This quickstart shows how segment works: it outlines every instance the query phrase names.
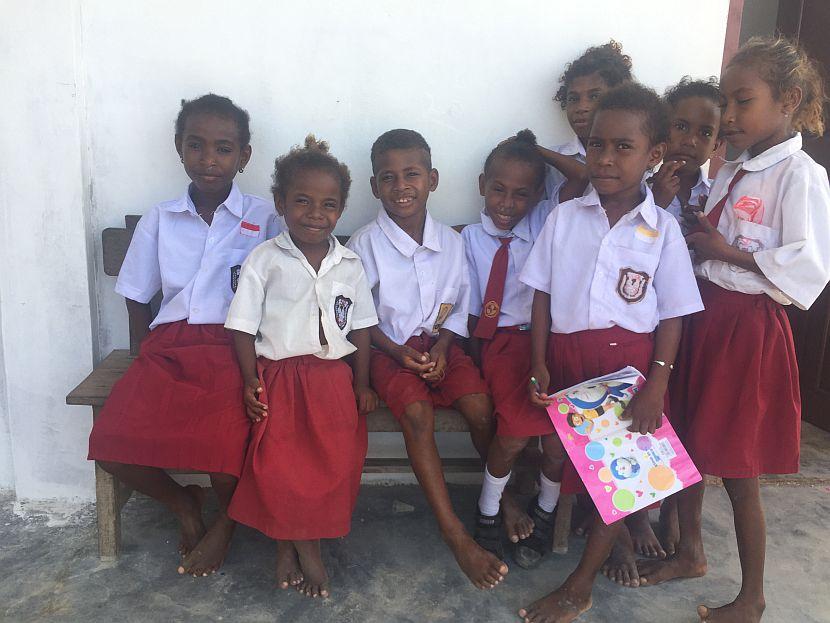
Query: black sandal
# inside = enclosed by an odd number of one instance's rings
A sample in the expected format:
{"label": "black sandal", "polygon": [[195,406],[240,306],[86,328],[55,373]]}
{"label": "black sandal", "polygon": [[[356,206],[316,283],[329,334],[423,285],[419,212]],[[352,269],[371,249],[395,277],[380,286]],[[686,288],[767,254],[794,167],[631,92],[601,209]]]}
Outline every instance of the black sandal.
{"label": "black sandal", "polygon": [[500,510],[498,514],[491,516],[484,515],[477,509],[476,518],[476,527],[474,535],[474,539],[479,546],[499,558],[499,560],[504,560],[504,551],[502,541],[502,515]]}
{"label": "black sandal", "polygon": [[538,504],[538,495],[531,500],[527,513],[534,522],[534,529],[530,536],[516,544],[514,551],[514,559],[519,566],[525,569],[530,569],[536,567],[546,553],[550,551],[554,528],[555,509],[551,512],[544,511]]}

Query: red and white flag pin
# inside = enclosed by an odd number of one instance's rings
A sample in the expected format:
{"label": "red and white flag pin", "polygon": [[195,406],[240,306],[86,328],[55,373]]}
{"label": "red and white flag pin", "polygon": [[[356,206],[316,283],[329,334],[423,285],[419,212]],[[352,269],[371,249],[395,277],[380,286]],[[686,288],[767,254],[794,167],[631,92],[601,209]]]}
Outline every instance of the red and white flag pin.
{"label": "red and white flag pin", "polygon": [[259,237],[260,233],[260,226],[256,224],[249,223],[245,221],[241,221],[240,232],[243,235],[251,237]]}

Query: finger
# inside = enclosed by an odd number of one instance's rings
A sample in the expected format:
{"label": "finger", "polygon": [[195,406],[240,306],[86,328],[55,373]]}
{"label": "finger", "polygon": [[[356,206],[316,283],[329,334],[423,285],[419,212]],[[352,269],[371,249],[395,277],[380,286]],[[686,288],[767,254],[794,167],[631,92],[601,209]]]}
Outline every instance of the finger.
{"label": "finger", "polygon": [[677,171],[686,164],[686,159],[679,159],[677,160],[672,160],[664,164],[662,168],[667,168],[667,174],[670,176],[674,176]]}
{"label": "finger", "polygon": [[717,231],[716,227],[712,224],[708,217],[701,212],[696,212],[695,215],[699,224],[705,232],[712,232]]}

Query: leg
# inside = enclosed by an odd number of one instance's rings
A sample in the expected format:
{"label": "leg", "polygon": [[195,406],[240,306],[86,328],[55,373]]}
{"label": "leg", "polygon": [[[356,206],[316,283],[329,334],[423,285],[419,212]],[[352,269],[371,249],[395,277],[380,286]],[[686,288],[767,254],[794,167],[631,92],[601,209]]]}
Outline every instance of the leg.
{"label": "leg", "polygon": [[192,550],[206,532],[202,519],[203,492],[200,487],[193,485],[183,487],[177,483],[162,469],[151,467],[99,461],[98,465],[133,489],[157,500],[169,508],[179,520],[181,536],[179,550],[184,556]]}
{"label": "leg", "polygon": [[213,524],[204,536],[187,556],[183,560],[178,570],[180,574],[187,573],[194,576],[205,576],[216,572],[224,562],[236,524],[227,514],[227,510],[238,480],[234,475],[211,472],[210,476],[213,489],[217,496],[219,509],[218,515]]}
{"label": "leg", "polygon": [[658,535],[662,546],[668,557],[676,553],[680,536],[678,515],[677,500],[676,496],[672,496],[662,501],[660,509]]}
{"label": "leg", "polygon": [[487,394],[469,394],[459,398],[453,403],[453,407],[459,411],[465,419],[468,425],[472,442],[484,463],[487,459],[487,453],[495,432],[495,422],[492,402]]}
{"label": "leg", "polygon": [[296,585],[297,591],[307,596],[315,598],[319,596],[324,598],[329,596],[329,578],[321,557],[320,540],[295,541],[292,542],[297,552],[302,573],[302,580]]}
{"label": "leg", "polygon": [[407,452],[417,479],[435,516],[444,539],[452,551],[461,569],[478,588],[491,588],[501,581],[508,570],[506,565],[495,556],[481,548],[466,531],[454,512],[450,501],[434,436],[434,411],[430,402],[419,401],[407,405],[401,423]]}
{"label": "leg", "polygon": [[742,576],[741,590],[735,600],[729,604],[716,608],[698,606],[698,614],[702,621],[748,623],[756,623],[760,621],[765,607],[765,602],[763,590],[766,534],[764,512],[761,504],[759,482],[757,478],[724,479],[724,484],[732,505]]}
{"label": "leg", "polygon": [[[527,444],[529,438],[501,436],[495,435],[488,451],[487,470],[493,476],[499,478],[509,475],[516,460]],[[501,500],[504,517],[505,530],[510,541],[514,543],[529,536],[533,528],[533,524],[529,517],[517,502],[514,496],[505,491]],[[479,508],[484,513],[480,500]],[[484,490],[481,496],[484,497]]]}
{"label": "leg", "polygon": [[304,578],[299,561],[297,549],[292,541],[277,540],[277,555],[276,570],[277,584],[281,589],[285,589],[291,586],[297,587],[301,584]]}
{"label": "leg", "polygon": [[620,585],[628,587],[638,587],[640,583],[634,551],[634,546],[628,525],[623,521],[623,525],[609,557],[603,565],[601,571],[609,579]]}

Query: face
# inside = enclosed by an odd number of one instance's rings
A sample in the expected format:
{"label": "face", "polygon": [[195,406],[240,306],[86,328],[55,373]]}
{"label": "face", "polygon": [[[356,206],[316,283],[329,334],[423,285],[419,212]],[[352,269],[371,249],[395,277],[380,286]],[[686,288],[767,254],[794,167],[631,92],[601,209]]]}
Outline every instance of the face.
{"label": "face", "polygon": [[790,137],[791,131],[791,118],[801,99],[801,93],[798,89],[782,94],[777,100],[771,87],[761,78],[752,66],[732,65],[727,68],[722,77],[721,88],[725,101],[721,122],[721,135],[730,145],[739,150],[749,149],[752,155],[756,155]]}
{"label": "face", "polygon": [[660,161],[665,152],[665,143],[652,145],[643,128],[644,119],[642,113],[619,110],[603,110],[596,113],[587,144],[587,154],[586,163],[591,183],[601,197],[609,197],[621,195],[629,192],[638,194],[645,172]]}
{"label": "face", "polygon": [[317,245],[328,244],[328,240],[344,208],[339,179],[329,172],[315,169],[302,169],[297,172],[286,190],[284,197],[277,195],[275,201],[278,213],[284,217],[289,231],[296,245],[301,248],[305,245]]}
{"label": "face", "polygon": [[580,414],[575,413],[572,416],[573,427],[578,427],[582,425],[583,424],[585,420],[584,419]]}
{"label": "face", "polygon": [[176,149],[181,157],[187,174],[199,191],[206,194],[217,193],[227,189],[238,171],[248,163],[251,153],[250,145],[244,146],[240,144],[238,127],[233,120],[210,114],[196,114],[187,116],[183,133],[175,138]]}
{"label": "face", "polygon": [[539,180],[538,172],[531,164],[517,160],[495,157],[487,174],[481,174],[479,178],[480,193],[484,198],[486,212],[498,229],[508,231],[514,227],[540,199],[544,180]]}
{"label": "face", "polygon": [[580,138],[586,138],[590,131],[594,113],[599,100],[604,93],[609,90],[607,83],[597,72],[584,76],[580,76],[572,79],[567,88],[565,112],[569,123],[576,135]]}
{"label": "face", "polygon": [[708,160],[719,145],[718,135],[721,111],[719,106],[709,98],[695,96],[681,99],[671,111],[669,140],[665,160],[686,161],[679,171],[690,174],[698,172],[700,167]]}
{"label": "face", "polygon": [[410,149],[392,149],[378,156],[375,164],[376,172],[370,180],[373,193],[376,198],[380,199],[384,208],[391,217],[403,220],[424,214],[429,194],[437,188],[438,180],[438,170],[427,168],[427,155],[420,147]]}

